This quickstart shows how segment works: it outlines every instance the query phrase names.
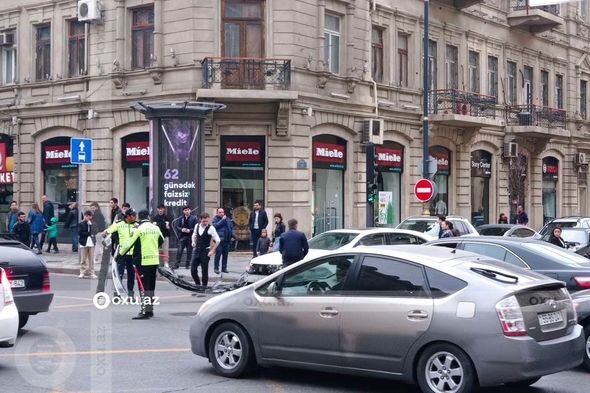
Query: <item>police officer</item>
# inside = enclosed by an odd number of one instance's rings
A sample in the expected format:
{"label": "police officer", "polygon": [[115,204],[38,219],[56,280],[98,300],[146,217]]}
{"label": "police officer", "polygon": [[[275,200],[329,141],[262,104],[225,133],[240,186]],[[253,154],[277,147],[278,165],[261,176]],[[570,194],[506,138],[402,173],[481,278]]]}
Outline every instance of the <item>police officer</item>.
{"label": "police officer", "polygon": [[117,234],[119,245],[119,255],[116,256],[118,274],[121,280],[126,270],[127,273],[127,285],[128,295],[132,297],[134,296],[134,287],[135,275],[133,266],[132,249],[127,255],[121,251],[128,246],[137,226],[136,222],[137,214],[134,209],[128,208],[123,215],[123,220],[117,221],[106,229],[104,233]]}
{"label": "police officer", "polygon": [[138,269],[141,278],[140,289],[143,282],[143,293],[141,290],[141,311],[134,319],[136,320],[149,319],[154,316],[153,309],[154,296],[156,281],[156,274],[159,263],[159,248],[163,239],[162,234],[158,226],[149,221],[149,210],[142,210],[138,212],[139,221],[139,225],[135,231],[128,245],[122,248],[123,256],[133,249],[133,258],[135,265]]}

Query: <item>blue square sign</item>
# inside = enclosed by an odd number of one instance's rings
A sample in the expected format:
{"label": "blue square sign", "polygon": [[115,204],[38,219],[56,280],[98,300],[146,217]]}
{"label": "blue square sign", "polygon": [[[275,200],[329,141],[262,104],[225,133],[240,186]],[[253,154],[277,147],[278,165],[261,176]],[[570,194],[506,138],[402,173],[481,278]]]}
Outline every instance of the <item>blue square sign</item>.
{"label": "blue square sign", "polygon": [[70,143],[71,160],[70,160],[72,164],[91,164],[93,160],[92,153],[92,139],[86,138],[71,138]]}

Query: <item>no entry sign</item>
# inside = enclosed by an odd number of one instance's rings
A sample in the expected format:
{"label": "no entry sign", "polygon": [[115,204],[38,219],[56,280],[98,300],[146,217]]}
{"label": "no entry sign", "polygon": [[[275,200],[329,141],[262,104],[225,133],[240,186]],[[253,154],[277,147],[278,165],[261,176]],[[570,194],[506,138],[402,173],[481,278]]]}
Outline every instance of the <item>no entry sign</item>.
{"label": "no entry sign", "polygon": [[435,196],[436,192],[435,185],[431,180],[422,178],[418,181],[415,186],[415,194],[418,200],[422,202],[427,202],[431,200]]}

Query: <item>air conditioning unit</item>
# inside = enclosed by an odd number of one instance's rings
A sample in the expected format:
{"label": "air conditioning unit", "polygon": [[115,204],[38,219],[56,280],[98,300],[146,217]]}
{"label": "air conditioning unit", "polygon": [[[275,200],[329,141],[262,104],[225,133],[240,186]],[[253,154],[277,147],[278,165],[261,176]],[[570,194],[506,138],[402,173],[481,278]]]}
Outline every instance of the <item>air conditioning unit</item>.
{"label": "air conditioning unit", "polygon": [[101,14],[102,9],[101,4],[99,0],[78,0],[78,21],[83,22],[87,22],[100,20],[102,15]]}
{"label": "air conditioning unit", "polygon": [[504,148],[503,155],[506,158],[514,158],[518,156],[518,144],[514,142],[509,142],[504,144]]}
{"label": "air conditioning unit", "polygon": [[14,45],[15,41],[15,36],[14,32],[1,32],[0,35],[0,46],[10,46]]}
{"label": "air conditioning unit", "polygon": [[364,144],[371,142],[374,144],[383,144],[384,136],[384,120],[380,119],[367,119],[363,121],[362,140],[360,141]]}
{"label": "air conditioning unit", "polygon": [[576,156],[576,162],[574,162],[578,165],[586,165],[588,164],[587,157],[586,153],[582,152],[578,152]]}

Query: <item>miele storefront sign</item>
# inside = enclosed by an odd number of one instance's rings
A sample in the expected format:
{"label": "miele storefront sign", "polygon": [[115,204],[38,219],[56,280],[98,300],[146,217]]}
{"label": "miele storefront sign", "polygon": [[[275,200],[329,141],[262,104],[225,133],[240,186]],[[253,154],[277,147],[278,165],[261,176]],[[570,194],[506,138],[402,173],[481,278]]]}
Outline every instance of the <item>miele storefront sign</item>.
{"label": "miele storefront sign", "polygon": [[264,167],[264,155],[265,137],[246,137],[248,136],[241,137],[227,136],[221,138],[221,146],[222,166],[255,167]]}
{"label": "miele storefront sign", "polygon": [[342,144],[332,143],[315,140],[313,142],[313,165],[315,168],[336,169],[346,169],[346,145]]}
{"label": "miele storefront sign", "polygon": [[385,172],[402,172],[403,166],[403,148],[392,147],[386,146],[376,146],[377,161],[378,167],[378,171]]}
{"label": "miele storefront sign", "polygon": [[128,161],[142,161],[149,162],[150,150],[149,141],[130,141],[126,143],[125,150],[125,159]]}
{"label": "miele storefront sign", "polygon": [[437,165],[437,174],[450,174],[450,151],[445,148],[436,146],[430,148],[430,155],[436,159]]}
{"label": "miele storefront sign", "polygon": [[70,158],[71,158],[70,145],[45,145],[43,153],[43,163],[46,165],[58,165],[69,164],[71,163]]}

